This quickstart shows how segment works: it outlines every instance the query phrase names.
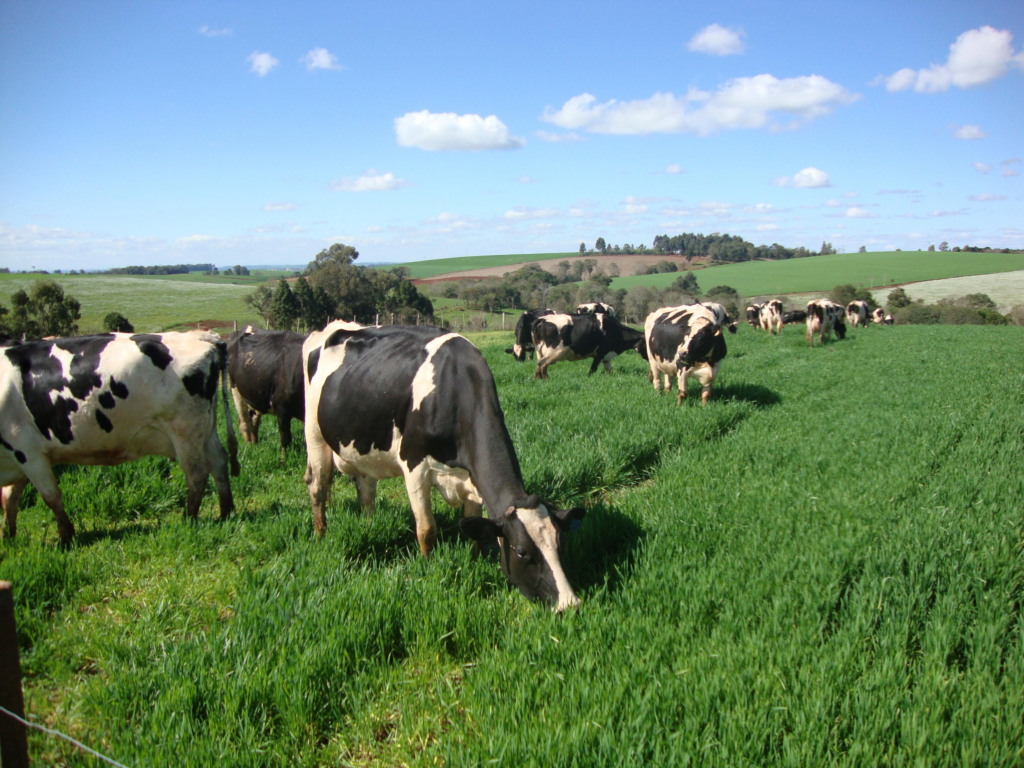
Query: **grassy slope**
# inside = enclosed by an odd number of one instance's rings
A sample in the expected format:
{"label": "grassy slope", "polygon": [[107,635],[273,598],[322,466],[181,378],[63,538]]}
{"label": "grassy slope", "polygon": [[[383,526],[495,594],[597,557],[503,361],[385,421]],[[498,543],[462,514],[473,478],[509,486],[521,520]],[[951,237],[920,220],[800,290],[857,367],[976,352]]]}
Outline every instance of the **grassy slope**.
{"label": "grassy slope", "polygon": [[[75,550],[57,551],[51,514],[30,498],[17,541],[0,542],[0,577],[15,582],[28,710],[129,764],[159,766],[480,765],[488,760],[505,765],[1012,765],[1024,740],[1024,643],[1021,506],[1024,502],[1024,398],[1014,361],[1024,357],[1024,329],[907,325],[851,332],[847,341],[810,350],[794,328],[775,339],[743,329],[728,340],[730,352],[709,407],[653,394],[638,356],[617,359],[615,376],[585,376],[586,363],[556,365],[545,383],[501,352],[509,334],[481,335],[529,488],[564,502],[589,498],[585,529],[570,540],[565,567],[585,601],[579,614],[556,617],[507,588],[495,564],[474,560],[450,510],[435,499],[441,530],[439,549],[429,563],[417,556],[403,484],[383,482],[378,512],[368,521],[358,512],[352,485],[337,481],[326,540],[313,539],[300,451],[279,469],[272,424],[263,425],[269,439],[242,452],[243,475],[234,484],[239,513],[225,525],[216,522],[212,495],[197,525],[180,522],[185,486],[178,467],[160,459],[114,468],[70,468],[61,480],[80,535]],[[86,765],[46,737],[31,734],[37,764]]]}
{"label": "grassy slope", "polygon": [[388,266],[402,266],[410,269],[412,278],[421,278],[432,277],[452,272],[508,265],[527,262],[536,262],[548,260],[561,260],[568,257],[580,256],[580,253],[552,253],[548,254],[525,254],[492,255],[439,259],[402,263]]}
{"label": "grassy slope", "polygon": [[139,332],[160,331],[173,325],[209,320],[259,322],[257,316],[241,299],[253,290],[253,284],[234,284],[222,278],[208,280],[223,280],[213,285],[203,281],[140,276],[0,275],[0,302],[10,307],[9,296],[20,288],[29,289],[33,283],[43,278],[56,280],[68,294],[80,300],[82,316],[78,326],[81,333],[101,332],[103,319],[109,312],[118,311],[128,318]]}

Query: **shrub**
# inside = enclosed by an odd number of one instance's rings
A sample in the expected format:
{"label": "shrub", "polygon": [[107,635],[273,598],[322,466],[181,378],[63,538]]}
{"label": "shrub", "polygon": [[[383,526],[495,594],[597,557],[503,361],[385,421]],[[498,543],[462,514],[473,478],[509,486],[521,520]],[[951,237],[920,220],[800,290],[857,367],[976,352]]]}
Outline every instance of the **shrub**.
{"label": "shrub", "polygon": [[131,333],[135,331],[134,327],[125,316],[118,312],[110,312],[104,317],[103,324],[104,330],[108,332],[118,332]]}
{"label": "shrub", "polygon": [[1007,322],[1012,324],[1024,326],[1024,304],[1017,304],[1012,307],[1006,315]]}

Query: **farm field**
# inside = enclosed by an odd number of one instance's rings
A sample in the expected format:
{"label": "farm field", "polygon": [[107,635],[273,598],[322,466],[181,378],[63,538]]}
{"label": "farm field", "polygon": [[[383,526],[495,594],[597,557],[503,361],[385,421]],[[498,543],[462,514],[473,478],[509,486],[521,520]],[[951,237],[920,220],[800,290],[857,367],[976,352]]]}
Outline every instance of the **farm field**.
{"label": "farm field", "polygon": [[[457,532],[458,514],[435,497],[440,544],[429,562],[419,556],[402,481],[382,481],[376,515],[363,517],[351,483],[337,479],[324,540],[314,538],[301,449],[280,468],[273,417],[265,419],[259,446],[241,446],[242,477],[233,480],[237,513],[220,524],[212,491],[196,524],[181,521],[185,484],[178,466],[158,458],[114,468],[65,468],[60,482],[79,533],[75,547],[59,551],[51,512],[27,492],[17,539],[0,541],[0,578],[14,582],[27,711],[129,766],[523,765],[527,766],[776,765],[1018,765],[1024,757],[1024,525],[1024,390],[1018,361],[1024,358],[1024,328],[985,326],[897,326],[851,330],[845,341],[809,349],[798,326],[774,338],[743,328],[733,337],[709,406],[654,393],[638,355],[618,357],[613,375],[586,376],[588,363],[558,363],[543,383],[504,352],[510,333],[474,335],[491,367],[528,489],[561,504],[584,503],[589,511],[582,531],[569,538],[563,564],[583,603],[579,611],[558,617],[508,588],[497,564],[472,558],[472,544]],[[29,747],[36,765],[85,766],[95,763],[32,731]]]}
{"label": "farm field", "polygon": [[120,312],[131,321],[137,332],[156,332],[178,326],[213,320],[225,322],[261,322],[256,314],[243,302],[243,297],[252,291],[255,284],[237,285],[223,278],[206,278],[223,282],[212,284],[202,281],[166,278],[179,276],[110,276],[32,275],[0,275],[0,303],[10,308],[10,295],[22,288],[29,290],[39,279],[52,279],[81,302],[80,334],[101,332],[103,319],[111,311]]}
{"label": "farm field", "polygon": [[414,279],[432,277],[453,272],[507,266],[537,261],[556,260],[572,257],[578,257],[580,253],[570,253],[489,255],[459,257],[408,262],[385,265],[387,267],[401,266],[410,269],[410,277]]}
{"label": "farm field", "polygon": [[[945,279],[920,282],[905,286],[905,290],[913,300],[922,299],[927,303],[934,303],[943,298],[979,293],[987,294],[997,304],[999,311],[1006,313],[1013,305],[1024,304],[1024,271],[1016,271]],[[877,302],[884,304],[890,289],[884,289],[873,292]]]}

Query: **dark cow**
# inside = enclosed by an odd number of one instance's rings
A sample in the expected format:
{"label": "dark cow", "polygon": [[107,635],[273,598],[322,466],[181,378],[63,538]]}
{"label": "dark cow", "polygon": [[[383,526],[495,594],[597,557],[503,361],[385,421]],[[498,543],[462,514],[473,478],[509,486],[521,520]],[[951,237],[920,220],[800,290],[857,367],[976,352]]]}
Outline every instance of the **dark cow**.
{"label": "dark cow", "polygon": [[855,328],[863,326],[867,327],[869,320],[869,315],[868,304],[862,300],[854,300],[847,305],[845,310],[847,323]]}
{"label": "dark cow", "polygon": [[747,321],[753,329],[758,329],[761,327],[760,322],[760,311],[763,304],[752,304],[747,307],[745,312]]}
{"label": "dark cow", "polygon": [[186,516],[196,517],[211,470],[217,487],[222,519],[234,509],[228,473],[229,457],[217,437],[215,397],[219,379],[223,381],[222,399],[225,412],[232,474],[238,475],[237,448],[227,400],[227,346],[214,334],[195,331],[186,333],[144,334],[107,334],[31,342],[5,347],[0,355],[0,485],[4,485],[3,504],[8,532],[15,536],[18,505],[25,482],[31,482],[54,513],[62,544],[72,540],[75,530],[65,511],[53,466],[57,464],[114,465],[150,455],[162,455],[179,460],[188,486]]}
{"label": "dark cow", "polygon": [[560,360],[571,361],[594,358],[589,373],[593,374],[602,363],[606,372],[611,373],[611,359],[631,349],[635,349],[646,359],[646,349],[642,333],[621,323],[609,314],[599,313],[595,314],[553,314],[539,319],[533,326],[533,340],[537,356],[536,379],[548,378],[547,367]]}
{"label": "dark cow", "polygon": [[773,300],[760,305],[758,318],[760,328],[767,331],[771,335],[776,331],[781,334],[783,323],[782,318],[784,304],[779,300]]}
{"label": "dark cow", "polygon": [[[678,392],[677,406],[686,398],[686,379],[691,375],[696,377],[702,385],[702,402],[706,403],[710,397],[712,383],[727,352],[723,332],[722,312],[716,312],[714,307],[699,304],[660,308],[646,317],[644,335],[650,369],[649,377],[656,391],[662,391],[662,376],[666,391],[670,391],[671,385],[670,375],[676,375]],[[735,324],[726,326],[735,334]]]}
{"label": "dark cow", "polygon": [[528,355],[532,357],[534,352],[534,348],[532,340],[532,329],[537,318],[553,314],[556,312],[550,309],[533,309],[523,313],[517,322],[515,329],[515,342],[512,348],[508,348],[504,351],[513,355],[514,359],[520,362],[525,361]]}
{"label": "dark cow", "polygon": [[[559,548],[564,533],[581,525],[584,509],[554,510],[536,496],[528,495],[499,403],[493,377],[480,351],[461,335],[426,326],[361,327],[352,323],[336,322],[310,335],[303,349],[306,395],[307,481],[317,533],[325,532],[325,509],[334,467],[356,479],[360,500],[367,511],[372,511],[377,479],[403,476],[413,512],[421,552],[427,557],[436,541],[436,525],[431,507],[431,489],[436,487],[449,505],[465,508],[459,528],[477,542],[498,541],[501,566],[509,582],[526,596],[550,602],[558,612],[579,603],[560,565]],[[489,517],[481,517],[481,504],[486,505]]]}
{"label": "dark cow", "polygon": [[292,418],[304,420],[304,389],[302,373],[302,345],[306,337],[296,332],[255,330],[251,326],[230,335],[227,342],[231,390],[239,420],[239,429],[246,442],[257,444],[260,421],[263,414],[274,414],[277,418],[281,447],[281,462],[292,440],[291,423]]}
{"label": "dark cow", "polygon": [[807,339],[811,347],[813,347],[813,335],[818,333],[821,344],[831,338],[832,330],[835,330],[838,339],[844,339],[846,330],[844,322],[845,311],[843,306],[827,299],[819,299],[808,303],[806,308],[807,314]]}
{"label": "dark cow", "polygon": [[576,314],[598,314],[600,313],[609,314],[615,318],[616,312],[612,306],[606,303],[595,302],[593,303],[585,303],[577,305],[576,310]]}
{"label": "dark cow", "polygon": [[782,319],[784,325],[806,322],[807,314],[806,310],[793,310],[783,314]]}

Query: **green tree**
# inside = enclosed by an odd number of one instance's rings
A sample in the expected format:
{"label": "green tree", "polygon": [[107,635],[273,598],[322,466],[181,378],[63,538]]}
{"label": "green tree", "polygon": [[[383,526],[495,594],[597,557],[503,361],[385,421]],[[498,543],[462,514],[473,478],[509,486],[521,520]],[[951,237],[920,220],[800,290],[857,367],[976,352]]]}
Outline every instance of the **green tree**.
{"label": "green tree", "polygon": [[934,252],[936,250],[934,244],[929,245],[929,246],[927,250],[930,252]]}
{"label": "green tree", "polygon": [[707,297],[721,297],[738,298],[739,294],[737,290],[727,285],[721,285],[710,288],[707,292]]}
{"label": "green tree", "polygon": [[27,293],[23,288],[11,296],[12,309],[6,323],[12,336],[24,336],[28,338],[37,338],[47,336],[71,336],[78,332],[77,322],[80,318],[80,303],[74,297],[65,294],[63,288],[53,280],[43,280],[35,283]]}
{"label": "green tree", "polygon": [[672,285],[672,287],[678,290],[689,293],[696,296],[700,290],[696,276],[691,272],[686,272],[675,279]]}
{"label": "green tree", "polygon": [[892,311],[911,306],[914,302],[902,287],[897,287],[887,295],[887,308]]}
{"label": "green tree", "polygon": [[125,316],[118,312],[110,312],[104,317],[103,324],[104,330],[111,333],[116,332],[131,333],[135,331],[134,327]]}
{"label": "green tree", "polygon": [[859,253],[863,253],[866,252],[866,246],[863,245],[859,247],[858,251]]}
{"label": "green tree", "polygon": [[586,248],[585,243],[581,242],[579,248],[579,252],[581,255],[586,253]]}
{"label": "green tree", "polygon": [[358,258],[359,254],[355,248],[341,243],[334,243],[328,248],[323,250],[307,265],[306,274],[310,275],[330,265],[343,266],[349,266]]}
{"label": "green tree", "polygon": [[275,328],[281,330],[292,330],[301,316],[301,307],[290,287],[287,280],[280,280],[273,292],[271,302],[272,323]]}
{"label": "green tree", "polygon": [[945,252],[949,250],[949,246],[947,241],[942,241],[939,246],[939,251]]}
{"label": "green tree", "polygon": [[606,251],[607,247],[606,243],[603,237],[598,237],[595,243],[595,250],[603,253]]}
{"label": "green tree", "polygon": [[264,322],[267,327],[270,327],[273,314],[272,307],[273,290],[265,283],[260,283],[254,291],[244,296],[243,301],[253,309]]}

